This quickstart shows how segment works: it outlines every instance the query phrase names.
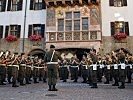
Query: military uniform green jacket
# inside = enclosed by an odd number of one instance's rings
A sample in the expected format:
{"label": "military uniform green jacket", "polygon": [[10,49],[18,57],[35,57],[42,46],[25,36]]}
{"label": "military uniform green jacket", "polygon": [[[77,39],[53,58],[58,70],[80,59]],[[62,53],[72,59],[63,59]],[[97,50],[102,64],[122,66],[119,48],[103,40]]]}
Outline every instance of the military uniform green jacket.
{"label": "military uniform green jacket", "polygon": [[[50,51],[46,52],[44,59],[45,64],[46,62],[50,62],[53,52],[53,50],[48,50]],[[53,56],[52,62],[58,62],[58,58],[60,60],[62,60],[62,59],[58,52],[56,50]]]}

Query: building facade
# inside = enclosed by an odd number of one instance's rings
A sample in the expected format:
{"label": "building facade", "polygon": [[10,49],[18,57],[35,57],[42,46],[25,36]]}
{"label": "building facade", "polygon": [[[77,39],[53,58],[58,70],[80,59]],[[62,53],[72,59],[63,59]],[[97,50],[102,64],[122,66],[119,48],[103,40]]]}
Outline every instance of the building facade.
{"label": "building facade", "polygon": [[[46,34],[47,38],[46,45],[48,48],[50,44],[55,44],[57,49],[61,51],[62,48],[65,53],[68,52],[73,52],[77,53],[77,52],[83,53],[82,50],[85,50],[89,52],[90,49],[93,48],[97,49],[99,52],[100,45],[102,40],[101,23],[101,13],[100,0],[95,1],[87,0],[46,0],[47,8],[47,29]],[[79,49],[81,49],[81,52],[80,51]],[[66,52],[65,50],[66,48]]]}
{"label": "building facade", "polygon": [[[133,38],[133,14],[131,13],[133,1],[131,0],[0,0],[0,50],[9,50],[13,52],[15,51],[20,52],[24,52],[33,54],[37,52],[44,52],[44,50],[49,49],[49,45],[52,44],[56,45],[57,50],[63,53],[70,55],[75,53],[82,54],[82,49],[86,52],[93,48],[102,53],[106,53],[117,50],[123,48],[128,52],[133,53],[133,44],[132,46]],[[38,41],[36,40],[34,41],[29,37],[33,35],[41,35],[42,38]],[[11,35],[18,37],[17,41],[7,41],[7,37]]]}
{"label": "building facade", "polygon": [[[125,49],[129,52],[133,54],[133,27],[132,29],[133,25],[133,14],[131,13],[133,1],[131,0],[105,0],[108,2],[106,2],[103,0],[101,0],[102,18],[102,38],[101,49],[102,47],[101,51],[104,52],[109,52],[113,50],[116,50],[120,48],[124,48]],[[119,41],[112,36],[116,33],[125,33],[127,34],[127,38],[123,39],[124,40]]]}
{"label": "building facade", "polygon": [[66,51],[72,51],[69,49],[74,48],[71,50],[78,50],[78,48],[87,49],[89,49],[87,51],[92,48],[96,49],[99,52],[104,53],[108,53],[112,51],[115,51],[121,48],[124,48],[126,52],[133,53],[132,47],[133,48],[132,42],[133,34],[132,26],[133,20],[132,22],[133,14],[129,12],[131,12],[132,5],[133,1],[131,0],[79,0],[46,0],[47,10],[47,27],[46,36],[47,38],[46,43],[46,47],[48,48],[50,44],[55,44],[58,50],[59,49],[66,49]]}
{"label": "building facade", "polygon": [[[35,51],[43,52],[43,51],[45,47],[45,38],[46,20],[46,5],[44,0],[0,0],[0,39],[0,50],[6,51],[4,50],[9,50],[12,52],[18,52],[32,53]],[[29,37],[33,35],[41,35],[42,37],[43,38],[39,41],[30,40],[30,38]],[[18,37],[16,41],[10,40],[11,37],[8,36],[14,36]],[[7,41],[7,36],[9,38]]]}

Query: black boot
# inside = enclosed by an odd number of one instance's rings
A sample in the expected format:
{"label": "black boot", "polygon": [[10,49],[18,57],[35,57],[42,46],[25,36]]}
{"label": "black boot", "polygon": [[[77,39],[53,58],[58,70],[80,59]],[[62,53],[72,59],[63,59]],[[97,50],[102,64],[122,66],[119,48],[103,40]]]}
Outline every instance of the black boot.
{"label": "black boot", "polygon": [[131,83],[131,79],[127,79],[129,80],[125,83]]}
{"label": "black boot", "polygon": [[115,83],[111,85],[114,86],[119,86],[118,80],[115,80]]}
{"label": "black boot", "polygon": [[37,80],[37,78],[34,78],[34,83],[39,83]]}
{"label": "black boot", "polygon": [[76,80],[75,78],[73,82],[77,82],[77,78]]}
{"label": "black boot", "polygon": [[119,83],[118,82],[114,82],[116,83],[112,84],[112,86],[119,86]]}
{"label": "black boot", "polygon": [[120,89],[124,89],[125,87],[125,85],[123,81],[121,85],[122,86],[117,87]]}
{"label": "black boot", "polygon": [[87,83],[86,78],[83,78],[82,84],[83,83]]}
{"label": "black boot", "polygon": [[48,91],[52,91],[52,88],[50,84],[49,87]]}
{"label": "black boot", "polygon": [[23,80],[21,80],[20,83],[21,86],[24,86],[25,84],[24,85]]}
{"label": "black boot", "polygon": [[42,81],[42,79],[43,78],[39,77],[39,81]]}
{"label": "black boot", "polygon": [[2,81],[1,80],[0,85],[7,85]]}
{"label": "black boot", "polygon": [[109,84],[109,80],[106,80],[107,81],[103,83],[105,84]]}
{"label": "black boot", "polygon": [[46,83],[47,82],[46,79],[43,79],[43,83]]}
{"label": "black boot", "polygon": [[98,88],[97,83],[92,83],[94,84],[90,87],[93,88]]}
{"label": "black boot", "polygon": [[16,82],[13,82],[12,87],[18,87],[20,86],[16,85]]}
{"label": "black boot", "polygon": [[67,82],[65,78],[63,81],[63,82]]}
{"label": "black boot", "polygon": [[93,83],[91,82],[90,81],[89,86],[93,86]]}
{"label": "black boot", "polygon": [[55,88],[55,85],[53,85],[53,87],[52,91],[57,91],[59,90]]}
{"label": "black boot", "polygon": [[9,84],[13,84],[12,83],[9,79],[8,82]]}
{"label": "black boot", "polygon": [[31,84],[27,78],[26,80],[26,84]]}

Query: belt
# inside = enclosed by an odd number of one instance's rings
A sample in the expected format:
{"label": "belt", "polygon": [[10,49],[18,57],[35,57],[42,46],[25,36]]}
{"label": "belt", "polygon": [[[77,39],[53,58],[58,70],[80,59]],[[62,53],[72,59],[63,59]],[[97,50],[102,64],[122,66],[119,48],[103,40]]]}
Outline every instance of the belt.
{"label": "belt", "polygon": [[79,66],[70,66],[73,67],[77,68]]}
{"label": "belt", "polygon": [[88,65],[81,65],[85,67]]}
{"label": "belt", "polygon": [[58,64],[58,62],[47,62],[47,64]]}
{"label": "belt", "polygon": [[6,64],[0,64],[0,66],[6,66]]}
{"label": "belt", "polygon": [[121,68],[121,69],[125,69],[126,67],[127,66],[123,63],[119,64]]}
{"label": "belt", "polygon": [[107,65],[107,69],[110,70],[111,66],[109,65]]}
{"label": "belt", "polygon": [[34,67],[38,69],[40,69],[45,67]]}
{"label": "belt", "polygon": [[101,70],[103,67],[104,69],[104,65],[100,65]]}
{"label": "belt", "polygon": [[69,65],[65,65],[63,66],[59,66],[62,67],[67,68],[68,66]]}
{"label": "belt", "polygon": [[18,71],[19,69],[19,65],[12,65],[13,67],[17,67]]}
{"label": "belt", "polygon": [[89,66],[92,67],[93,71],[96,71],[97,69],[97,64],[93,64]]}
{"label": "belt", "polygon": [[6,65],[10,67],[13,65]]}
{"label": "belt", "polygon": [[25,66],[31,68],[31,66],[29,65]]}
{"label": "belt", "polygon": [[14,67],[19,67],[19,65],[11,65]]}
{"label": "belt", "polygon": [[86,68],[84,69],[88,69],[88,66],[87,65],[81,65]]}
{"label": "belt", "polygon": [[26,66],[26,64],[20,64],[20,66]]}
{"label": "belt", "polygon": [[116,64],[112,65],[114,66],[114,69],[118,69],[118,65]]}

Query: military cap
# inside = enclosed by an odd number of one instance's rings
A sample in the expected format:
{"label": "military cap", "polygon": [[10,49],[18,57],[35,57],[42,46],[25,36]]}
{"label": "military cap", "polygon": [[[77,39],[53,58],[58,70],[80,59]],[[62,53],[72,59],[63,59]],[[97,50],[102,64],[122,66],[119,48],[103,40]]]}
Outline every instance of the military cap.
{"label": "military cap", "polygon": [[18,52],[14,52],[14,54],[18,54]]}
{"label": "military cap", "polygon": [[21,56],[25,54],[26,53],[21,53]]}

